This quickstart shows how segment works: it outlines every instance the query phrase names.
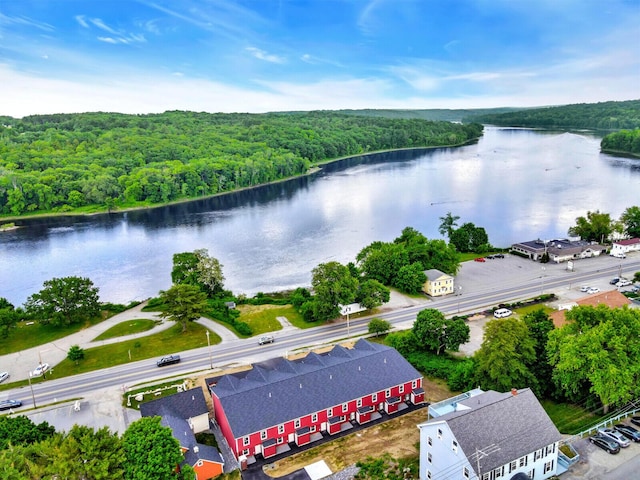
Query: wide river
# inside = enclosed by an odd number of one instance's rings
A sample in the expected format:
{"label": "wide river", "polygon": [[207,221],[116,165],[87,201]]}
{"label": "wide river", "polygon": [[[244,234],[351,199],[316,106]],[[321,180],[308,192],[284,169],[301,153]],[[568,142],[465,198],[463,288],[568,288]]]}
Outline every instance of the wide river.
{"label": "wide river", "polygon": [[321,262],[353,262],[358,251],[375,240],[389,241],[400,235],[402,229],[409,225],[431,238],[439,238],[439,218],[450,212],[461,217],[458,223],[471,222],[486,229],[492,244],[503,247],[524,240],[563,238],[578,216],[597,210],[611,214],[616,220],[628,206],[640,205],[640,160],[615,157],[599,153],[600,138],[588,133],[535,132],[531,130],[487,127],[479,143],[459,148],[402,151],[353,158],[328,165],[315,175],[232,194],[166,207],[106,215],[24,220],[20,229],[0,233],[0,295],[17,306],[42,288],[43,282],[54,277],[81,276],[90,278],[99,289],[101,300],[122,303],[145,299],[171,286],[172,254],[205,248],[222,263],[226,287],[237,294],[275,291],[310,285],[311,270]]}

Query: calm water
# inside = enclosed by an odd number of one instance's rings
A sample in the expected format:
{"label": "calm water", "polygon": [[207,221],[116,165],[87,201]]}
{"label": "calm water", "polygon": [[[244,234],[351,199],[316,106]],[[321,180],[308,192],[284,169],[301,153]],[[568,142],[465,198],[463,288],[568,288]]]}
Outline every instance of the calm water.
{"label": "calm water", "polygon": [[108,215],[27,221],[21,229],[0,233],[0,295],[18,306],[41,289],[45,279],[73,275],[89,277],[100,290],[101,300],[126,303],[156,295],[159,290],[169,288],[173,254],[203,248],[222,262],[226,287],[236,293],[270,292],[310,284],[310,272],[317,264],[333,260],[348,263],[363,247],[376,240],[388,241],[398,236],[403,228],[410,225],[431,238],[439,238],[439,218],[449,212],[461,217],[460,224],[467,221],[486,228],[492,244],[505,247],[516,241],[565,237],[576,217],[598,209],[617,218],[627,207],[640,204],[640,161],[599,154],[599,137],[569,133],[542,133],[519,129],[488,128],[478,144],[457,148],[363,156],[329,165],[316,175],[248,191],[164,208]]}

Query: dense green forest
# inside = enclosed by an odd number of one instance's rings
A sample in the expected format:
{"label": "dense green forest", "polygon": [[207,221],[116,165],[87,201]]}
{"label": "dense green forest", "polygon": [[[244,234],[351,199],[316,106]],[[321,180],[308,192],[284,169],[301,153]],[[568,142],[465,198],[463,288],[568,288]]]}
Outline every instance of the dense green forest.
{"label": "dense green forest", "polygon": [[340,157],[390,149],[455,145],[463,144],[481,136],[483,127],[479,124],[459,124],[412,119],[397,119],[357,116],[326,112],[254,114],[216,114],[173,111],[161,114],[133,115],[102,113],[40,115],[21,118],[0,117],[0,216],[18,216],[30,213],[95,211],[144,206],[216,194],[253,186],[305,173],[315,164]]}
{"label": "dense green forest", "polygon": [[505,108],[475,109],[410,109],[371,109],[349,110],[339,110],[336,112],[350,115],[383,117],[388,118],[414,118],[437,121],[461,122],[465,118],[475,115],[498,114],[524,110],[521,108],[503,107]]}
{"label": "dense green forest", "polygon": [[533,109],[529,109],[499,114],[491,114],[473,115],[465,117],[464,121],[505,126],[554,128],[563,129],[578,129],[582,128],[589,129],[612,130],[640,128],[640,100],[630,100],[617,102],[613,101],[593,104],[580,104]]}
{"label": "dense green forest", "polygon": [[629,153],[640,157],[640,127],[633,130],[623,130],[608,135],[603,138],[601,142],[601,147],[602,151],[608,152]]}

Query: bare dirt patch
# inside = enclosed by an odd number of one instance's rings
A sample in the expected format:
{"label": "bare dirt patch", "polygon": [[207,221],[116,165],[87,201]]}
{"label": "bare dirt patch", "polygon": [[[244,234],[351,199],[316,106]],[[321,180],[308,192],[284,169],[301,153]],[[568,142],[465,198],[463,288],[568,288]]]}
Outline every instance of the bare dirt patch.
{"label": "bare dirt patch", "polygon": [[[333,441],[277,461],[271,464],[265,465],[264,470],[269,476],[278,477],[291,473],[317,461],[324,460],[331,470],[336,472],[370,457],[378,458],[387,453],[395,458],[405,458],[414,457],[419,454],[419,433],[417,425],[427,420],[427,409],[422,409],[371,427]],[[427,396],[427,401],[432,403],[456,395],[448,389],[442,380],[431,380],[425,378],[423,383]]]}

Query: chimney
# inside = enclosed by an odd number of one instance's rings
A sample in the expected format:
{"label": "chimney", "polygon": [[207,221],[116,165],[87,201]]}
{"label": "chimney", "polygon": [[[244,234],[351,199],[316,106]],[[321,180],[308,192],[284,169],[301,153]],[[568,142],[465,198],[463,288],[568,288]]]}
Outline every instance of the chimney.
{"label": "chimney", "polygon": [[518,392],[517,393],[517,389],[513,388],[511,389],[511,393],[513,396],[517,396]]}
{"label": "chimney", "polygon": [[194,446],[193,448],[193,452],[196,454],[199,453],[199,448],[198,446]]}

